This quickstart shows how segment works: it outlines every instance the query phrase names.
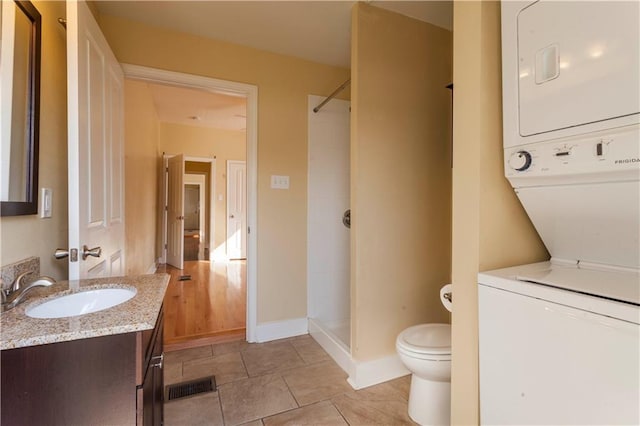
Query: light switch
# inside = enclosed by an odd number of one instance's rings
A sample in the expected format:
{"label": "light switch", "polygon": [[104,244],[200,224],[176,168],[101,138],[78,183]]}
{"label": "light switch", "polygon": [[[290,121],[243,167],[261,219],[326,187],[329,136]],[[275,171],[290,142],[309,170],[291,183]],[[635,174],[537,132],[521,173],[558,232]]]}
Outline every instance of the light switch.
{"label": "light switch", "polygon": [[274,189],[289,189],[289,176],[271,175],[271,188]]}
{"label": "light switch", "polygon": [[43,218],[51,218],[52,214],[52,189],[48,188],[41,188],[41,207],[40,212],[41,210],[40,217]]}

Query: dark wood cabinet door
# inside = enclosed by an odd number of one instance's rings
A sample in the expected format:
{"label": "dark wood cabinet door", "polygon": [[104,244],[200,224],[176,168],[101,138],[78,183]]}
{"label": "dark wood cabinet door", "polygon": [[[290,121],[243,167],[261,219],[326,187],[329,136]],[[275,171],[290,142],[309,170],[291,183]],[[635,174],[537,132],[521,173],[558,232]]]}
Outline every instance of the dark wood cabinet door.
{"label": "dark wood cabinet door", "polygon": [[142,387],[142,403],[143,419],[142,424],[145,426],[160,426],[163,422],[163,405],[164,397],[163,374],[163,314],[161,310],[154,332],[149,344],[145,359],[146,365]]}
{"label": "dark wood cabinet door", "polygon": [[161,308],[155,329],[142,332],[122,334],[7,350],[0,352],[1,397],[0,410],[0,425],[83,425],[87,424],[140,425],[160,426],[163,421],[163,312]]}
{"label": "dark wood cabinet door", "polygon": [[129,333],[7,350],[1,351],[1,391],[0,424],[5,425],[64,425],[105,424],[134,425],[136,421],[135,364],[135,333]]}
{"label": "dark wood cabinet door", "polygon": [[154,393],[154,372],[155,368],[150,365],[149,365],[145,375],[145,379],[142,385],[143,401],[143,426],[154,426],[154,401],[152,397]]}
{"label": "dark wood cabinet door", "polygon": [[152,397],[153,401],[153,425],[161,425],[163,421],[164,385],[163,376],[163,372],[164,362],[163,357],[162,330],[162,326],[161,326],[159,335],[157,339],[154,351],[153,366],[153,393]]}

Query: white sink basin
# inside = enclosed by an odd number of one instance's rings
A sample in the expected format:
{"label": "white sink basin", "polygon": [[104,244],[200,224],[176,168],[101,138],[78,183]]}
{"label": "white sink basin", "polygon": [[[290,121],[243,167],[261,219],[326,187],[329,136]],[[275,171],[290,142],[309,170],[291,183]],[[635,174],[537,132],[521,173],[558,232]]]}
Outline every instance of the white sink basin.
{"label": "white sink basin", "polygon": [[55,298],[43,303],[26,309],[26,315],[33,318],[57,318],[78,316],[99,311],[113,307],[123,303],[134,297],[136,293],[136,289],[118,288],[101,288],[69,294]]}

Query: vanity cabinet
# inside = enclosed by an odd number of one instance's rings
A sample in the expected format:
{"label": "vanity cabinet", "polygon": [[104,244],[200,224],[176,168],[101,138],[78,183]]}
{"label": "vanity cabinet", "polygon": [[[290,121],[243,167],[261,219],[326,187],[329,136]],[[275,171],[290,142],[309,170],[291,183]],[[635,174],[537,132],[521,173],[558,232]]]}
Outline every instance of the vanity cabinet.
{"label": "vanity cabinet", "polygon": [[163,317],[162,310],[154,330],[142,332],[137,334],[139,351],[140,355],[145,354],[139,358],[142,362],[138,364],[141,368],[137,372],[137,383],[139,383],[136,391],[137,403],[137,424],[146,426],[149,425],[161,425],[163,418],[163,394],[164,390],[163,381]]}
{"label": "vanity cabinet", "polygon": [[66,425],[75,424],[162,425],[163,390],[162,365],[163,312],[161,308],[154,329],[6,350],[0,352],[1,397],[0,420],[1,425]]}

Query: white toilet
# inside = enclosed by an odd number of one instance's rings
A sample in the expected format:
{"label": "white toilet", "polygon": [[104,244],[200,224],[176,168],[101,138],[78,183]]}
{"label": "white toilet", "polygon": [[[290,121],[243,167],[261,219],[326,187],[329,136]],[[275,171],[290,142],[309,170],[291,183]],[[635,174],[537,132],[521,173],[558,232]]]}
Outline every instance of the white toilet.
{"label": "white toilet", "polygon": [[[396,341],[396,348],[401,360],[412,374],[408,408],[409,416],[416,422],[422,425],[450,425],[450,390],[451,368],[451,326],[447,324],[435,324],[422,324],[410,327],[399,334]],[[450,303],[444,304],[450,311]]]}

